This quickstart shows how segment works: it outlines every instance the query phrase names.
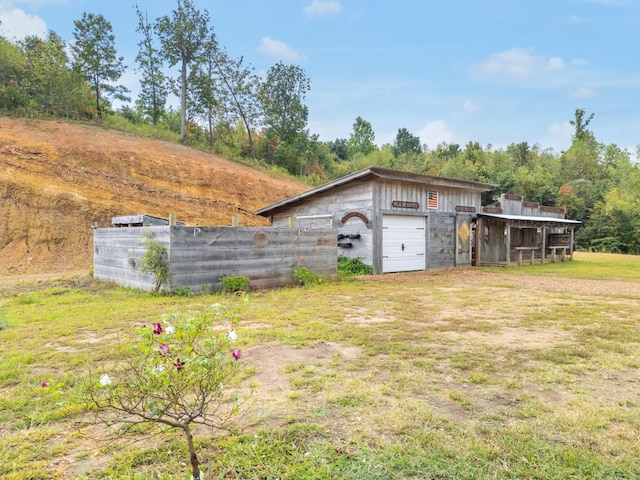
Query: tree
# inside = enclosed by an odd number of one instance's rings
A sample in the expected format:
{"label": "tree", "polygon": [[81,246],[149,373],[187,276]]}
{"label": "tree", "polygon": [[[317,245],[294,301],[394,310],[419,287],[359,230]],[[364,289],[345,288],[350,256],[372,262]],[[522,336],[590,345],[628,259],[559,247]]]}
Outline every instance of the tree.
{"label": "tree", "polygon": [[223,83],[226,87],[226,91],[244,126],[249,140],[251,158],[255,163],[256,159],[252,131],[254,123],[257,122],[261,114],[258,100],[258,96],[261,86],[259,77],[253,73],[253,67],[242,67],[243,57],[236,60],[229,58],[227,54],[222,51],[219,54],[216,66]]}
{"label": "tree", "polygon": [[218,46],[215,34],[211,33],[209,39],[204,43],[203,52],[201,60],[193,72],[191,83],[192,87],[191,90],[193,98],[193,108],[203,118],[207,125],[209,147],[213,147],[213,133],[215,124],[220,121],[224,121],[227,111],[224,104],[224,94],[217,74]]}
{"label": "tree", "polygon": [[20,85],[25,78],[26,68],[26,59],[18,46],[13,44],[0,36],[0,110],[5,111],[11,111],[21,107],[27,102],[27,97],[24,90]]}
{"label": "tree", "polygon": [[353,125],[353,130],[348,141],[348,148],[349,156],[352,157],[359,153],[365,156],[376,150],[376,145],[374,144],[375,134],[370,123],[358,115]]}
{"label": "tree", "polygon": [[568,121],[573,126],[575,130],[573,138],[575,140],[582,140],[586,138],[584,137],[592,136],[592,133],[588,130],[586,128],[594,117],[594,113],[592,113],[585,121],[584,116],[586,112],[584,109],[576,109],[574,114],[576,119]]}
{"label": "tree", "polygon": [[178,0],[178,8],[172,11],[172,16],[164,16],[157,19],[156,24],[156,29],[162,44],[162,54],[171,68],[180,62],[179,94],[181,103],[180,109],[181,127],[180,133],[182,143],[188,139],[187,127],[187,115],[188,103],[187,99],[189,83],[189,68],[193,62],[197,62],[204,47],[204,43],[209,37],[209,15],[207,10],[197,10],[191,0]]}
{"label": "tree", "polygon": [[[190,310],[169,315],[167,321],[141,327],[135,343],[125,349],[115,365],[111,365],[108,372],[88,371],[88,379],[79,380],[79,402],[84,411],[93,416],[85,417],[85,422],[92,424],[101,423],[120,424],[124,427],[113,431],[113,435],[122,436],[135,431],[136,425],[145,424],[163,429],[176,429],[183,432],[188,446],[188,456],[193,479],[201,479],[200,461],[194,440],[194,427],[199,425],[213,429],[227,429],[233,417],[248,400],[252,392],[241,399],[228,387],[239,380],[241,352],[230,344],[238,338],[234,330],[240,320],[239,311],[229,312],[220,304],[210,306],[193,306]],[[228,321],[230,330],[225,332],[218,329]]]}
{"label": "tree", "polygon": [[46,40],[33,36],[26,37],[22,42],[27,64],[27,71],[23,83],[24,89],[28,91],[32,106],[37,109],[39,114],[62,116],[66,117],[79,116],[91,111],[90,94],[86,81],[80,74],[69,69],[69,62],[64,41],[54,32],[50,31]]}
{"label": "tree", "polygon": [[85,77],[95,95],[95,106],[99,117],[101,117],[103,103],[110,95],[119,100],[126,101],[131,100],[124,94],[129,91],[123,86],[115,84],[127,68],[123,63],[123,57],[116,57],[115,37],[112,33],[112,25],[101,15],[88,14],[84,12],[81,20],[74,21],[74,41],[73,50],[75,58],[75,66]]}
{"label": "tree", "polygon": [[[310,80],[301,67],[294,65],[285,65],[282,61],[270,68],[260,90],[260,101],[263,109],[268,141],[276,150],[282,147],[281,158],[285,163],[290,160],[296,161],[303,150],[307,135],[305,129],[308,118],[308,108],[304,103],[305,97],[310,88]],[[295,169],[296,165],[288,167]]]}
{"label": "tree", "polygon": [[522,142],[517,144],[513,143],[507,147],[507,152],[510,156],[514,169],[516,169],[522,166],[528,166],[530,163],[532,157],[532,153],[529,146],[527,142]]}
{"label": "tree", "polygon": [[140,81],[141,91],[138,97],[137,104],[141,110],[143,115],[147,115],[155,126],[157,124],[164,113],[168,94],[165,76],[162,71],[163,63],[160,54],[154,45],[153,30],[153,26],[149,22],[146,12],[143,14],[136,3],[135,7],[138,18],[138,28],[135,30],[143,36],[142,40],[138,43],[139,49],[136,59],[140,67],[142,77]]}
{"label": "tree", "polygon": [[393,150],[394,156],[398,157],[399,155],[408,153],[419,154],[422,152],[420,138],[412,134],[405,128],[400,128],[397,133],[396,137],[394,141]]}
{"label": "tree", "polygon": [[329,141],[328,144],[329,152],[335,155],[339,160],[346,161],[348,158],[348,144],[347,139],[342,139],[338,138],[334,141]]}

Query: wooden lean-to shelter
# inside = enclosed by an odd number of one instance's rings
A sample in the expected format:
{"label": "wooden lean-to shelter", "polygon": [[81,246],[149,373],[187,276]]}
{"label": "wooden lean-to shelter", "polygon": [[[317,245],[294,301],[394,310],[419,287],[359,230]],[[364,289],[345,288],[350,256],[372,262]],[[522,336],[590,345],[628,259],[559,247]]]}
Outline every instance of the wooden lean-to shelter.
{"label": "wooden lean-to shelter", "polygon": [[525,202],[520,195],[503,194],[500,198],[500,207],[483,207],[482,211],[477,215],[475,228],[474,265],[504,265],[530,263],[571,259],[573,258],[574,244],[574,230],[582,222],[565,219],[564,208],[541,206],[534,202]]}

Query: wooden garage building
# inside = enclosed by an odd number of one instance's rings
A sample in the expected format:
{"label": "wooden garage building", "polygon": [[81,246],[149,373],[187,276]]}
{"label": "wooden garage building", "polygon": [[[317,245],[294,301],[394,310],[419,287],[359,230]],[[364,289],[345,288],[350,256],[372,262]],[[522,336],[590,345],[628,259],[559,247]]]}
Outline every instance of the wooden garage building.
{"label": "wooden garage building", "polygon": [[273,227],[338,228],[338,254],[350,257],[361,257],[365,263],[372,265],[376,274],[392,272],[445,268],[472,265],[472,225],[481,209],[481,194],[494,190],[495,185],[484,183],[444,178],[371,167],[260,209],[255,213],[269,218]]}

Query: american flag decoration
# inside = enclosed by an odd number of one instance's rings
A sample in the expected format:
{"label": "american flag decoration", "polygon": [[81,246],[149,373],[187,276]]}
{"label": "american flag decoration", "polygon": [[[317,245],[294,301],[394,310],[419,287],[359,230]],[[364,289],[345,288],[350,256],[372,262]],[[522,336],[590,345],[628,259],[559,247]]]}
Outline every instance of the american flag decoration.
{"label": "american flag decoration", "polygon": [[437,209],[438,207],[438,192],[434,192],[430,191],[428,193],[427,208],[430,209]]}

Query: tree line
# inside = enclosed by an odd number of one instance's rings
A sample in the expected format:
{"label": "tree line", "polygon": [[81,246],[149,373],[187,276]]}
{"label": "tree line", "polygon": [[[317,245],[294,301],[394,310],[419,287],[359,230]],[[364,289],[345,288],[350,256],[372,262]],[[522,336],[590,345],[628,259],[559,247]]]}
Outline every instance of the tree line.
{"label": "tree line", "polygon": [[[322,141],[307,129],[308,109],[304,102],[312,82],[302,67],[278,62],[261,78],[243,57],[232,58],[218,40],[207,9],[197,8],[192,0],[178,0],[175,10],[152,21],[134,4],[139,40],[135,67],[140,77],[140,94],[132,101],[126,88],[117,82],[129,66],[118,56],[110,22],[101,15],[86,13],[74,21],[73,40],[68,43],[51,30],[45,39],[33,36],[15,42],[0,36],[0,111],[8,115],[54,117],[107,122],[153,135],[168,135],[181,142],[268,168],[281,170],[316,185],[370,166],[497,184],[491,203],[502,193],[514,193],[541,204],[567,208],[567,217],[584,222],[576,235],[577,246],[582,249],[640,254],[640,171],[630,152],[615,145],[600,144],[589,127],[595,115],[577,107],[570,122],[574,129],[570,149],[559,153],[526,142],[514,143],[503,149],[471,142],[463,146],[451,142],[428,147],[406,128],[399,128],[392,144],[376,146],[373,125],[358,115],[349,138]],[[179,109],[167,105],[170,93],[180,99]],[[635,156],[640,159],[640,146]]]}

